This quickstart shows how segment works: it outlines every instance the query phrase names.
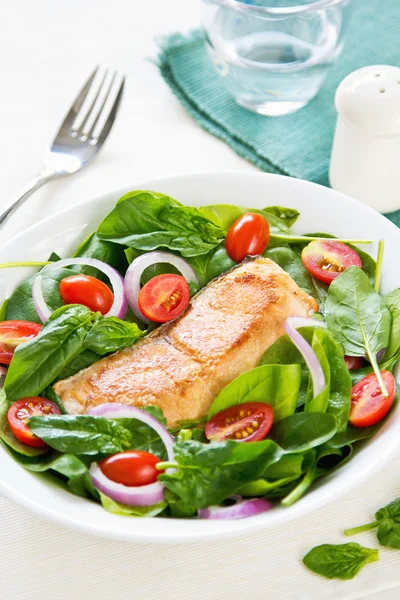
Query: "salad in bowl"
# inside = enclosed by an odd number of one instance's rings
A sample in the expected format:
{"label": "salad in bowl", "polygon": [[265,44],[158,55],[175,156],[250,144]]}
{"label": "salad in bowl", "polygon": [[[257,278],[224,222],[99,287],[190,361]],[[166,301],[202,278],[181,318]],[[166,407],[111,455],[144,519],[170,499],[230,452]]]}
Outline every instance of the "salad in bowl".
{"label": "salad in bowl", "polygon": [[69,257],[44,256],[41,263],[2,263],[1,268],[36,267],[38,272],[15,288],[0,309],[0,441],[8,453],[26,470],[48,474],[73,494],[101,504],[105,510],[118,515],[214,520],[243,518],[294,504],[319,480],[341,467],[364,440],[374,437],[392,410],[397,395],[393,371],[400,356],[400,288],[381,296],[380,283],[384,244],[381,240],[376,261],[366,252],[370,239],[337,238],[326,232],[295,234],[292,228],[299,216],[298,210],[275,205],[252,209],[230,204],[206,204],[197,208],[185,205],[165,194],[137,189],[122,196],[100,225]]}

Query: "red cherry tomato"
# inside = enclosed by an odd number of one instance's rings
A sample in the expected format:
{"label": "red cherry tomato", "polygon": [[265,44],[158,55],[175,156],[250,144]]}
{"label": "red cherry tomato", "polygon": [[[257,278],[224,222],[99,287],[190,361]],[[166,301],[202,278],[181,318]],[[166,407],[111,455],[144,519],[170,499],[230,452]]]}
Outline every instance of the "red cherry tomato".
{"label": "red cherry tomato", "polygon": [[74,275],[61,280],[59,290],[64,304],[81,304],[88,307],[95,312],[99,312],[104,315],[110,311],[114,301],[114,293],[109,289],[105,283],[94,277],[86,275]]}
{"label": "red cherry tomato", "polygon": [[146,318],[152,321],[161,323],[173,320],[181,315],[189,304],[190,296],[190,291],[186,279],[182,276],[174,274],[163,274],[155,277],[146,283],[140,291],[138,299],[139,308]]}
{"label": "red cherry tomato", "polygon": [[129,486],[138,486],[147,485],[155,482],[159,474],[163,472],[162,470],[156,470],[155,465],[160,462],[160,458],[148,452],[135,450],[118,453],[99,461],[99,466],[104,475],[114,482]]}
{"label": "red cherry tomato", "polygon": [[267,404],[256,402],[250,402],[248,403],[232,406],[214,415],[207,424],[205,430],[206,437],[211,440],[218,441],[222,441],[228,439],[239,441],[258,441],[263,439],[268,435],[273,423],[273,410],[271,406]]}
{"label": "red cherry tomato", "polygon": [[388,393],[388,397],[384,397],[375,374],[370,374],[359,381],[352,387],[351,408],[349,420],[350,424],[356,427],[369,427],[381,421],[388,413],[394,401],[396,385],[393,375],[388,371],[380,371],[386,385]]}
{"label": "red cherry tomato", "polygon": [[233,223],[228,232],[225,243],[226,250],[230,258],[236,262],[241,262],[249,255],[258,255],[263,253],[267,248],[270,236],[270,230],[268,222],[262,215],[254,213],[245,213]]}
{"label": "red cherry tomato", "polygon": [[33,433],[29,428],[26,421],[33,416],[47,416],[53,414],[61,414],[57,405],[49,400],[41,397],[32,397],[18,400],[12,404],[8,412],[8,423],[15,437],[24,444],[32,447],[41,448],[47,448],[47,444]]}
{"label": "red cherry tomato", "polygon": [[301,257],[304,264],[308,271],[317,279],[325,283],[329,284],[348,267],[355,266],[362,267],[362,262],[358,254],[348,246],[340,242],[330,239],[324,240],[315,240],[311,242],[303,249]]}
{"label": "red cherry tomato", "polygon": [[366,363],[365,364],[365,359],[361,357],[349,356],[345,355],[344,358],[347,367],[349,371],[355,370],[363,367]]}
{"label": "red cherry tomato", "polygon": [[16,321],[10,320],[8,321],[0,322],[0,364],[10,364],[15,350],[18,345],[34,337],[36,337],[42,328],[42,325],[28,321]]}

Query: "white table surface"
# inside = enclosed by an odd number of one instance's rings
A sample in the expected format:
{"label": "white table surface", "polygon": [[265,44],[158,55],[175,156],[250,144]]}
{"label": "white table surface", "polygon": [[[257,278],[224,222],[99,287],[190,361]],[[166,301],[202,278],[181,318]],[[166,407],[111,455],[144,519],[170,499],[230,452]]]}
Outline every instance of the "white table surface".
{"label": "white table surface", "polygon": [[[40,169],[42,152],[50,140],[76,92],[96,64],[115,66],[127,74],[126,94],[113,131],[100,157],[84,171],[68,179],[52,183],[34,196],[26,207],[1,230],[1,242],[45,216],[104,191],[157,176],[187,172],[236,169],[255,170],[222,143],[200,129],[180,106],[165,84],[154,65],[146,59],[156,54],[155,36],[199,25],[200,7],[198,0],[112,0],[14,0],[2,4],[0,27],[1,106],[0,111],[0,163],[2,167],[0,205],[10,199]],[[162,546],[120,543],[91,537],[62,529],[41,520],[0,498],[0,600],[68,600],[78,598],[102,600],[159,600],[172,596],[177,600],[224,599],[260,600],[266,598],[283,600],[323,598],[327,600],[388,600],[400,598],[399,553],[381,550],[381,562],[369,566],[352,582],[328,581],[313,575],[302,567],[300,559],[314,544],[345,542],[341,529],[370,521],[374,511],[400,494],[400,459],[399,455],[371,480],[345,497],[305,518],[280,528],[237,539],[201,544]],[[376,546],[374,533],[367,533],[356,540],[365,545]]]}

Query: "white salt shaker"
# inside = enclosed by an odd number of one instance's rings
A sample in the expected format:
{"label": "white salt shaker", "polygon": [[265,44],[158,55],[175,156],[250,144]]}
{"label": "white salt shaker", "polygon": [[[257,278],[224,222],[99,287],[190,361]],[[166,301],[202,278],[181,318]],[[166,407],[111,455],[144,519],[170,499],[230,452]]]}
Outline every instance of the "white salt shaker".
{"label": "white salt shaker", "polygon": [[335,100],[338,116],[330,166],[330,182],[332,187],[363,202],[384,213],[400,209],[400,68],[394,66],[378,65],[365,67],[353,72],[342,81],[337,90]]}

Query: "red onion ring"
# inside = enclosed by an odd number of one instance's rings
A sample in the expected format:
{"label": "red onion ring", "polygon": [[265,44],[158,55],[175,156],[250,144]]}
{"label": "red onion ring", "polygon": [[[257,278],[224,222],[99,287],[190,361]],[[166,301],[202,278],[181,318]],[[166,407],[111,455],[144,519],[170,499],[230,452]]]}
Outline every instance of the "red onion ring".
{"label": "red onion ring", "polygon": [[40,319],[43,323],[48,320],[52,313],[45,300],[43,295],[42,284],[42,273],[46,270],[53,269],[54,267],[61,268],[77,264],[92,267],[97,269],[107,276],[110,281],[114,295],[114,302],[109,312],[105,315],[106,317],[113,316],[124,319],[127,311],[128,305],[124,290],[124,281],[122,277],[114,268],[100,260],[88,258],[69,258],[57,261],[46,266],[38,273],[34,281],[32,289],[32,296],[35,308]]}
{"label": "red onion ring", "polygon": [[138,298],[140,290],[140,279],[145,269],[157,263],[165,263],[170,264],[180,271],[183,276],[189,281],[193,281],[199,284],[199,282],[195,272],[189,264],[182,258],[168,252],[156,251],[152,251],[136,258],[131,264],[126,272],[124,285],[125,289],[125,293],[130,307],[137,317],[146,323],[150,322],[143,314],[138,305]]}
{"label": "red onion ring", "polygon": [[303,357],[310,372],[313,384],[313,394],[315,398],[325,387],[326,383],[324,373],[317,357],[311,346],[296,329],[300,327],[313,327],[326,328],[325,323],[310,318],[300,317],[290,317],[285,320],[284,328],[286,332]]}
{"label": "red onion ring", "polygon": [[252,516],[271,510],[274,506],[270,501],[260,498],[253,498],[255,499],[241,500],[230,506],[211,506],[205,509],[202,509],[198,511],[200,518],[205,519],[235,519],[246,518]]}
{"label": "red onion ring", "polygon": [[158,481],[148,485],[138,486],[127,486],[113,481],[104,475],[97,463],[92,463],[89,470],[90,475],[94,485],[98,490],[119,503],[132,506],[151,506],[159,503],[164,500],[164,486]]}

